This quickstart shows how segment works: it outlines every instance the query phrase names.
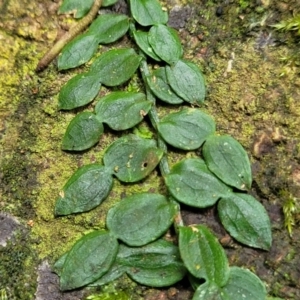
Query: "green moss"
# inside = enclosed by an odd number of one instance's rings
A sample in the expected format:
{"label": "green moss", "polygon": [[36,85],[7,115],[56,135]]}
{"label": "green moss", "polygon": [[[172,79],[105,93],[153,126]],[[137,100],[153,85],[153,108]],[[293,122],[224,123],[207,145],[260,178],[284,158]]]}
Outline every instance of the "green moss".
{"label": "green moss", "polygon": [[36,290],[36,278],[31,275],[35,273],[35,266],[37,262],[35,259],[36,255],[31,248],[31,244],[33,241],[29,236],[28,232],[21,230],[12,237],[8,242],[5,248],[0,246],[0,279],[1,277],[0,285],[0,289],[4,289],[9,300],[10,299],[31,300]]}

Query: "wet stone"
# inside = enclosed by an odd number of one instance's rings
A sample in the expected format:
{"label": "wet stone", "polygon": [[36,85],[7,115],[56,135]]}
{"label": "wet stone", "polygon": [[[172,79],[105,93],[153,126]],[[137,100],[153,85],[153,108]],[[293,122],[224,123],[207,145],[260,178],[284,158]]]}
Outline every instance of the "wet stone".
{"label": "wet stone", "polygon": [[37,288],[35,296],[36,296],[35,300],[79,300],[84,299],[84,294],[85,294],[84,290],[80,290],[67,292],[61,292],[59,286],[59,277],[52,271],[48,261],[44,261],[39,265],[38,269]]}
{"label": "wet stone", "polygon": [[14,217],[8,214],[2,213],[0,213],[0,245],[4,247],[7,245],[7,241],[11,238],[16,230],[20,228],[20,224],[18,220]]}
{"label": "wet stone", "polygon": [[192,9],[188,6],[182,7],[178,6],[174,6],[176,7],[172,8],[169,14],[169,18],[168,25],[176,29],[180,29],[185,27],[186,23],[191,15],[192,11]]}

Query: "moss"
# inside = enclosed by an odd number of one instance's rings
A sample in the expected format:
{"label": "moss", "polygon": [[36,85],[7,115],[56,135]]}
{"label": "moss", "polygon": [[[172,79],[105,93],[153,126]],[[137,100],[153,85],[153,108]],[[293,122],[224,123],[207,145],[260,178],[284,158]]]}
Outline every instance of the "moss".
{"label": "moss", "polygon": [[30,247],[32,240],[24,229],[16,233],[14,237],[7,243],[6,247],[0,247],[0,279],[1,277],[0,289],[5,290],[8,299],[13,299],[28,300],[32,299],[36,289],[36,278],[31,275],[35,273],[35,265],[37,262],[35,259],[35,254]]}
{"label": "moss", "polygon": [[[35,274],[36,258],[47,258],[53,261],[70,248],[74,241],[87,231],[105,226],[105,216],[108,209],[123,197],[142,191],[165,191],[161,179],[155,171],[145,181],[132,185],[124,185],[116,181],[111,195],[101,206],[90,212],[62,218],[54,218],[53,213],[56,198],[63,185],[78,167],[86,163],[100,162],[106,147],[120,135],[107,130],[98,145],[88,152],[75,154],[61,152],[60,143],[66,127],[75,112],[57,112],[57,94],[61,86],[73,75],[72,71],[58,74],[53,64],[40,76],[33,74],[38,58],[46,49],[46,45],[39,45],[39,41],[46,41],[50,44],[57,35],[50,17],[45,18],[44,6],[26,0],[26,9],[19,6],[18,1],[6,1],[2,8],[8,13],[14,12],[16,21],[24,14],[31,20],[36,19],[42,27],[38,31],[36,25],[25,28],[27,17],[14,28],[9,25],[7,31],[0,30],[0,38],[6,42],[0,44],[0,67],[2,75],[0,79],[0,109],[1,161],[1,210],[11,213],[19,217],[24,224],[32,219],[31,240],[28,234],[20,234],[5,248],[0,248],[1,289],[5,289],[9,299],[32,299],[35,288]],[[196,7],[194,1],[185,1],[195,7],[196,14],[189,18],[188,27],[180,32],[185,49],[185,57],[197,63],[205,73],[208,90],[207,101],[203,109],[215,117],[219,133],[231,134],[243,144],[257,167],[255,174],[255,192],[269,205],[282,205],[285,199],[279,195],[281,190],[287,191],[289,196],[298,198],[296,181],[291,180],[291,172],[299,159],[299,129],[300,125],[299,82],[296,77],[297,69],[293,69],[283,77],[279,77],[283,66],[277,57],[289,52],[289,47],[284,45],[277,48],[256,49],[256,37],[245,35],[254,24],[261,24],[262,14],[253,8],[254,4],[250,3],[250,7],[240,7],[233,3],[223,8],[223,15],[219,19],[215,14],[217,1],[208,1]],[[274,272],[273,278],[264,277],[274,295],[284,295],[283,286],[296,285],[297,274],[292,267],[299,264],[292,248],[287,258],[289,266],[269,268],[267,273]],[[142,292],[126,281],[126,286],[118,285],[111,290],[104,289],[94,294],[100,297],[125,297],[134,294],[137,300]],[[261,133],[267,134],[272,146],[269,152],[256,159],[251,151],[256,138]],[[267,271],[261,265],[257,266],[237,252],[235,260],[254,268],[260,275]],[[283,139],[273,142],[272,135],[276,127],[283,131]],[[172,165],[186,154],[176,151],[169,156]],[[287,231],[277,230],[275,240],[286,242]],[[276,228],[281,228],[280,213],[271,220]],[[139,88],[139,79],[135,78],[127,88],[135,90]],[[287,283],[277,274],[293,271]],[[167,114],[169,108],[162,108],[161,115]],[[282,247],[281,243],[273,247],[277,252]],[[296,298],[298,294],[294,291],[287,293]],[[231,59],[232,65],[231,71],[226,71]],[[256,33],[266,27],[257,27]],[[296,230],[295,241],[300,234]],[[282,256],[280,251],[277,260]],[[15,8],[11,9],[14,2]]]}

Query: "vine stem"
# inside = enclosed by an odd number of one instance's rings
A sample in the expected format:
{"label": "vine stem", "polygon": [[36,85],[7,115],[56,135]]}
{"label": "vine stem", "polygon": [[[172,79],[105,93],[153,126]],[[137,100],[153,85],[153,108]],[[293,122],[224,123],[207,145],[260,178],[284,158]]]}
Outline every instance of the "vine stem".
{"label": "vine stem", "polygon": [[[157,129],[158,123],[159,123],[159,119],[156,108],[156,99],[153,95],[149,87],[147,82],[147,78],[150,74],[146,60],[143,58],[140,65],[140,69],[145,87],[147,99],[151,101],[152,105],[150,110],[148,114],[152,125],[156,131],[158,136],[157,135],[158,147],[164,152],[163,156],[160,161],[159,166],[163,179],[170,171],[167,156],[167,146],[165,142],[161,137]],[[172,197],[169,197],[170,201],[177,207],[177,213],[175,217],[174,222],[175,231],[178,233],[178,227],[179,227],[184,225],[180,211],[180,207],[178,202]]]}
{"label": "vine stem", "polygon": [[102,4],[102,0],[95,0],[88,14],[84,17],[74,26],[67,32],[63,35],[61,39],[57,41],[54,45],[42,58],[39,62],[36,68],[36,72],[40,72],[44,70],[58,55],[66,44],[72,40],[90,24],[94,19],[98,13],[99,10]]}

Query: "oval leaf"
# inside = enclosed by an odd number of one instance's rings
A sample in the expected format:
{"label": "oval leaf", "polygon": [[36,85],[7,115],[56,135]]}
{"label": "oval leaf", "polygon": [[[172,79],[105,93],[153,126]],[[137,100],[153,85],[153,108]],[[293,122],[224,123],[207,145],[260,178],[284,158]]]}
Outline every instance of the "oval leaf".
{"label": "oval leaf", "polygon": [[[218,286],[213,283],[208,282],[204,282],[206,283],[199,285],[195,292],[194,296],[193,296],[192,300],[231,300],[225,297],[225,298],[221,290]],[[238,299],[234,298],[232,298],[236,300]]]}
{"label": "oval leaf", "polygon": [[109,125],[109,127],[115,130],[125,130],[133,127],[142,121],[143,117],[147,114],[151,107],[151,102],[146,100],[146,96],[142,93],[128,92],[114,92],[100,99],[96,105],[95,110],[97,116],[100,121]]}
{"label": "oval leaf", "polygon": [[91,164],[79,168],[71,177],[65,185],[60,193],[60,197],[57,199],[55,207],[55,215],[67,215],[73,213],[89,211],[99,205],[102,201],[106,199],[113,185],[113,179],[111,175],[102,165],[96,164]]}
{"label": "oval leaf", "polygon": [[245,300],[243,299],[251,300],[266,299],[267,295],[266,290],[264,285],[258,277],[253,273],[248,270],[237,267],[231,267],[230,270],[229,280],[226,285],[222,288],[222,292],[228,297],[225,299]]}
{"label": "oval leaf", "polygon": [[136,182],[146,177],[158,164],[163,154],[163,151],[157,148],[154,140],[144,139],[132,134],[120,138],[112,144],[109,147],[105,152],[103,160],[106,167],[110,169],[119,180],[125,182]]}
{"label": "oval leaf", "polygon": [[172,223],[175,215],[175,208],[163,195],[143,193],[131,196],[124,199],[112,208],[109,211],[107,217],[107,227],[115,236],[127,244],[133,246],[141,246],[155,240],[165,233]]}
{"label": "oval leaf", "polygon": [[186,269],[181,260],[178,247],[167,241],[163,240],[159,240],[142,247],[136,247],[132,248],[124,246],[121,246],[116,260],[121,264],[127,267],[127,273],[131,278],[141,284],[153,287],[160,287],[169,286],[177,282],[183,278],[186,273]]}
{"label": "oval leaf", "polygon": [[73,13],[75,18],[81,18],[87,14],[91,8],[94,2],[94,0],[84,0],[86,1],[78,0],[64,0],[59,9],[59,14],[66,13]]}
{"label": "oval leaf", "polygon": [[136,30],[138,31],[133,31],[134,38],[137,44],[142,51],[146,54],[152,58],[157,61],[160,61],[160,58],[156,55],[148,41],[148,32],[140,31],[142,30]]}
{"label": "oval leaf", "polygon": [[93,34],[99,43],[104,44],[112,43],[120,38],[125,35],[129,27],[129,20],[126,15],[116,14],[103,14],[96,18],[90,26],[88,30],[88,34]]}
{"label": "oval leaf", "polygon": [[243,148],[235,139],[227,135],[222,136],[210,136],[206,141],[203,147],[203,153],[204,159],[209,169],[218,177],[224,182],[229,185],[235,187],[240,190],[246,190],[251,188],[252,179],[250,162],[248,156],[246,152]]}
{"label": "oval leaf", "polygon": [[118,256],[117,256],[115,261],[107,273],[106,273],[101,277],[89,285],[90,286],[95,286],[93,287],[100,286],[101,286],[109,283],[117,279],[123,275],[126,271],[127,269],[127,267],[122,265],[118,262]]}
{"label": "oval leaf", "polygon": [[230,188],[228,187],[214,176],[207,168],[203,160],[195,158],[189,158],[181,161],[175,165],[173,167],[168,175],[166,176],[165,181],[168,188],[173,197],[177,199],[178,201],[191,206],[203,208],[213,205],[221,196],[227,196],[230,192]]}
{"label": "oval leaf", "polygon": [[89,103],[95,98],[99,91],[101,86],[98,76],[92,74],[86,73],[82,73],[84,74],[79,74],[75,76],[71,79],[64,85],[60,91],[58,101],[58,108],[62,110],[68,110],[79,107],[83,106]]}
{"label": "oval leaf", "polygon": [[177,148],[185,150],[194,150],[198,148],[203,144],[207,137],[215,132],[215,124],[212,118],[208,115],[204,113],[197,109],[189,108],[185,108],[178,112],[171,113],[162,118],[158,125],[158,130],[164,140],[169,144]]}
{"label": "oval leaf", "polygon": [[166,67],[166,72],[168,81],[173,90],[183,99],[188,102],[195,105],[199,105],[203,103],[205,96],[205,83],[204,78],[199,68],[195,64],[181,60],[179,60],[175,65]]}
{"label": "oval leaf", "polygon": [[97,119],[96,115],[90,112],[82,112],[73,118],[68,126],[65,134],[62,141],[62,149],[65,150],[80,151],[85,150],[91,147],[96,144],[99,140],[103,132],[103,126],[101,122]]}
{"label": "oval leaf", "polygon": [[272,237],[270,221],[267,213],[263,205],[250,195],[244,194],[238,194],[234,193],[229,196],[222,198],[218,204],[218,208],[219,216],[223,225],[230,235],[240,242],[249,246],[269,250],[272,242]]}
{"label": "oval leaf", "polygon": [[174,64],[182,57],[183,51],[180,40],[175,30],[171,28],[161,24],[152,26],[149,32],[148,37],[149,44],[150,44],[156,55],[160,57],[161,59],[169,64]]}
{"label": "oval leaf", "polygon": [[166,24],[168,20],[168,16],[167,12],[163,11],[159,1],[155,0],[130,0],[130,5],[131,13],[133,17],[139,24],[143,26],[147,26],[157,24]]}
{"label": "oval leaf", "polygon": [[95,231],[86,235],[76,242],[72,248],[68,253],[65,259],[60,275],[60,286],[63,291],[77,288],[91,283],[106,273],[114,262],[118,249],[118,245],[117,240],[106,231]]}
{"label": "oval leaf", "polygon": [[152,75],[149,77],[147,77],[147,81],[152,92],[161,100],[167,103],[172,104],[179,104],[183,102],[183,99],[178,96],[172,89],[169,84],[167,80],[165,67],[161,67],[153,71]]}
{"label": "oval leaf", "polygon": [[216,238],[205,226],[201,225],[193,226],[179,228],[179,247],[181,255],[185,265],[191,274],[198,278],[202,278],[211,283],[215,283],[217,286],[221,287],[225,285],[229,276],[229,268],[227,258],[224,250]]}
{"label": "oval leaf", "polygon": [[64,70],[76,67],[81,65],[88,61],[93,56],[96,51],[98,47],[98,42],[96,37],[92,34],[82,34],[73,40],[64,47],[61,53],[58,58],[58,70]]}
{"label": "oval leaf", "polygon": [[135,53],[134,49],[128,48],[130,49],[115,49],[107,51],[94,61],[94,63],[92,64],[90,72],[98,76],[101,83],[107,86],[116,86],[122,84],[130,79],[137,69],[141,60],[141,57]]}

